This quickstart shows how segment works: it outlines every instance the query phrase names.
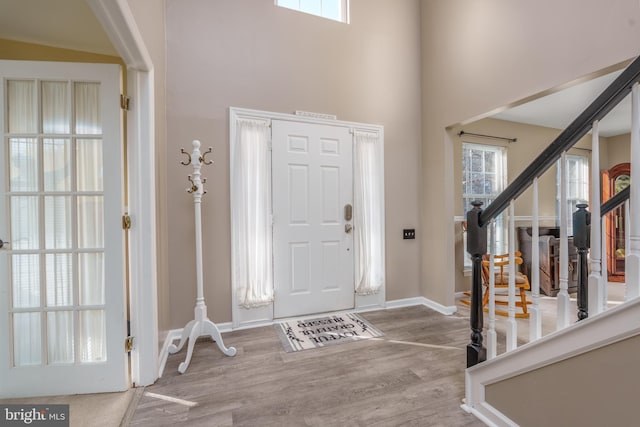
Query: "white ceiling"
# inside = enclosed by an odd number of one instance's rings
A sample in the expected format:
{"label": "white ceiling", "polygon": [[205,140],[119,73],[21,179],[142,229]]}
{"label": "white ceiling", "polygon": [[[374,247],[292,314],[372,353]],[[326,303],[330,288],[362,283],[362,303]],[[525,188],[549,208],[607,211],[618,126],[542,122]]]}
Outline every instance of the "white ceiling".
{"label": "white ceiling", "polygon": [[[0,0],[0,38],[8,39],[109,55],[118,55],[85,0]],[[492,117],[499,119],[559,129],[564,129],[588,106],[621,71],[618,71],[571,87],[533,101],[504,111]],[[630,102],[628,98],[600,122],[600,131],[602,136],[613,136],[629,132],[631,112]]]}
{"label": "white ceiling", "polygon": [[[549,95],[504,111],[493,116],[495,118],[515,122],[560,129],[565,129],[579,114],[583,112],[586,108],[622,71],[621,70],[576,85]],[[600,122],[599,127],[600,135],[607,137],[629,133],[631,120],[631,109],[630,96],[628,96],[604,118]]]}
{"label": "white ceiling", "polygon": [[117,54],[104,31],[85,0],[0,0],[0,38],[89,52],[115,56]]}

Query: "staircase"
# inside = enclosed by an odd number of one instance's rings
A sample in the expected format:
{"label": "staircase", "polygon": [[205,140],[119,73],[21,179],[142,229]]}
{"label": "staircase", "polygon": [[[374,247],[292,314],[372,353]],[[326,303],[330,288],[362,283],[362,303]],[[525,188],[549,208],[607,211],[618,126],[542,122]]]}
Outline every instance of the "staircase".
{"label": "staircase", "polygon": [[[640,346],[640,303],[640,215],[626,215],[630,219],[626,232],[627,251],[625,260],[626,282],[625,302],[613,308],[607,306],[607,274],[603,219],[605,214],[623,204],[628,213],[640,212],[640,168],[633,168],[633,163],[640,164],[640,58],[638,58],[589,106],[485,209],[479,202],[467,214],[467,251],[471,256],[473,266],[470,317],[471,341],[467,347],[466,395],[463,408],[490,425],[527,425],[525,416],[514,407],[520,406],[507,398],[490,401],[495,396],[523,393],[523,411],[541,411],[541,396],[527,396],[517,382],[529,375],[544,375],[545,370],[563,363],[569,364],[586,355],[596,357],[602,349],[625,345]],[[496,217],[504,211],[508,213],[510,258],[514,260],[515,246],[514,206],[516,201],[528,188],[532,187],[532,243],[539,241],[538,200],[538,180],[558,159],[561,176],[566,176],[565,152],[590,131],[592,135],[591,206],[580,206],[576,212],[567,212],[567,181],[562,179],[560,187],[560,268],[556,331],[542,337],[542,317],[540,311],[539,246],[532,244],[530,325],[529,343],[519,346],[517,336],[515,271],[511,269],[508,291],[508,316],[506,320],[506,351],[498,356],[493,276],[489,285],[488,324],[485,341],[483,311],[482,258],[484,254],[495,254],[494,239]],[[630,94],[632,100],[631,135],[631,183],[637,183],[603,204],[600,197],[599,122],[619,103]],[[569,215],[573,215],[573,242],[578,252],[578,281],[577,310],[572,313],[568,288],[569,269],[567,224]],[[590,407],[602,416],[602,402],[596,405],[587,399],[581,416],[563,419],[561,426],[595,419],[588,414]],[[631,369],[629,376],[637,383],[640,369]],[[612,387],[610,400],[616,400],[617,387]],[[575,389],[575,383],[572,393],[587,394],[585,389]],[[553,376],[560,377],[571,368],[564,368]],[[576,379],[567,378],[568,383],[574,383]],[[550,390],[551,396],[560,390],[554,390]],[[586,375],[597,380],[597,375]],[[536,425],[552,425],[545,422]]]}

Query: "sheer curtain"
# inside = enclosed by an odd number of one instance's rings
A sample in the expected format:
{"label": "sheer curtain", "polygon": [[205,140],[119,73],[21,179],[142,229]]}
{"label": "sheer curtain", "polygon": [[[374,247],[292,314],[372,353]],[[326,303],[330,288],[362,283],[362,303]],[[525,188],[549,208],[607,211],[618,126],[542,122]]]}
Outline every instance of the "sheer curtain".
{"label": "sheer curtain", "polygon": [[270,129],[268,122],[238,118],[236,122],[236,138],[231,149],[231,156],[233,188],[237,189],[232,193],[232,214],[234,218],[232,229],[233,265],[232,270],[233,282],[236,288],[239,307],[252,308],[268,304],[273,301],[272,261],[271,184],[269,153]]}
{"label": "sheer curtain", "polygon": [[[103,151],[99,83],[23,80],[7,80],[7,117],[9,136],[9,189],[20,194],[10,196],[10,224],[12,249],[24,252],[11,254],[12,306],[21,310],[13,315],[14,364],[18,366],[83,362],[98,362],[106,359],[103,191]],[[77,126],[72,130],[72,115]],[[34,134],[28,138],[19,134]],[[40,86],[41,98],[36,97]]]}
{"label": "sheer curtain", "polygon": [[358,295],[376,294],[385,283],[384,248],[384,178],[383,145],[377,133],[354,131],[355,156],[354,177],[354,236],[357,242],[355,255],[356,291]]}

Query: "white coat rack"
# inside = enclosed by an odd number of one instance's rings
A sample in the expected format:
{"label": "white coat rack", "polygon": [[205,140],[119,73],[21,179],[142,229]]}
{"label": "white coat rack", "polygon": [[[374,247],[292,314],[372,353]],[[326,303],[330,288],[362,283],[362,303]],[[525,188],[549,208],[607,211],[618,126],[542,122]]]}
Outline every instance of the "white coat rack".
{"label": "white coat rack", "polygon": [[237,353],[234,347],[225,347],[219,330],[215,323],[207,318],[207,309],[203,293],[202,235],[201,216],[201,204],[202,196],[207,192],[202,189],[207,178],[201,178],[200,171],[202,164],[209,165],[214,162],[206,160],[206,155],[212,152],[212,147],[204,153],[200,152],[200,141],[194,139],[192,153],[190,154],[181,149],[181,153],[189,157],[187,162],[181,162],[184,166],[193,165],[193,176],[189,175],[188,179],[192,186],[186,191],[193,195],[195,210],[196,263],[197,285],[197,295],[194,313],[195,318],[188,323],[183,330],[180,341],[178,345],[173,344],[169,346],[168,353],[173,354],[179,352],[188,340],[188,348],[186,358],[179,366],[178,371],[183,374],[189,366],[196,340],[202,336],[209,336],[214,340],[221,351],[228,356],[233,356]]}

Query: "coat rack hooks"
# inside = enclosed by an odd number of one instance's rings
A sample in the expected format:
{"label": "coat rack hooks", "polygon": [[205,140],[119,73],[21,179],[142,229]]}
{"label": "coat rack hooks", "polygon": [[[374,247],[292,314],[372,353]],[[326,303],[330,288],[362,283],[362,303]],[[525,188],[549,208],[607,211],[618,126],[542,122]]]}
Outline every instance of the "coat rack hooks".
{"label": "coat rack hooks", "polygon": [[187,162],[181,161],[180,163],[185,166],[187,166],[191,164],[191,155],[182,148],[181,149],[181,154],[183,154],[187,156],[188,157]]}
{"label": "coat rack hooks", "polygon": [[202,153],[202,154],[199,158],[200,163],[202,163],[206,165],[210,165],[214,162],[212,161],[207,161],[206,159],[206,155],[212,153],[212,147],[209,147],[209,148],[206,152]]}

